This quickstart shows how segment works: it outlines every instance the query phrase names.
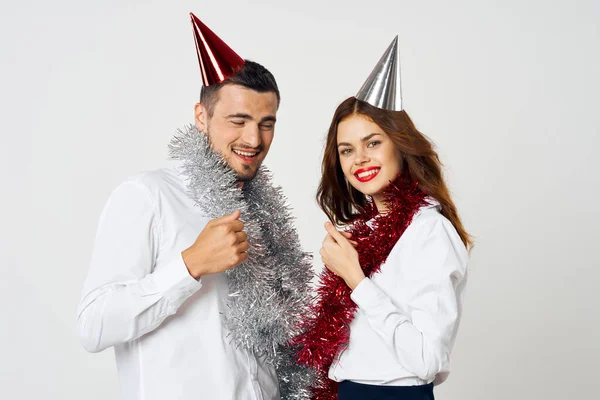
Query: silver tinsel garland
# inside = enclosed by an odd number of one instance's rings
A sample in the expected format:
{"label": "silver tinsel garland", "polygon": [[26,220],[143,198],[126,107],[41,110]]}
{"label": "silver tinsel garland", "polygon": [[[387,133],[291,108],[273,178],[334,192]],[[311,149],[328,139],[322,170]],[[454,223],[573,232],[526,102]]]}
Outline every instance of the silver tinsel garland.
{"label": "silver tinsel garland", "polygon": [[314,383],[314,373],[305,367],[297,365],[294,357],[295,349],[289,345],[290,339],[298,334],[298,326],[306,306],[311,299],[310,282],[313,276],[310,255],[302,250],[288,205],[280,187],[273,187],[270,171],[262,165],[253,181],[245,182],[243,190],[236,185],[237,175],[226,163],[221,156],[213,151],[208,137],[192,125],[179,129],[169,145],[171,158],[180,160],[187,179],[189,195],[208,217],[215,219],[239,210],[250,247],[247,260],[240,265],[227,271],[229,290],[228,309],[224,319],[233,343],[249,351],[274,366],[277,372],[282,400],[304,400],[310,398],[309,387]]}

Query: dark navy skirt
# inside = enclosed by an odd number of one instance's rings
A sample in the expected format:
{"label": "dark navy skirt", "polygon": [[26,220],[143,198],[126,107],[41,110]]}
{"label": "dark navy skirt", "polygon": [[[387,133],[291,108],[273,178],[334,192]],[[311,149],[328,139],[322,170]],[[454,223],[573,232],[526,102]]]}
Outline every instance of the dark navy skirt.
{"label": "dark navy skirt", "polygon": [[338,387],[338,400],[434,400],[433,389],[433,383],[417,386],[382,386],[361,384],[349,381],[341,381]]}

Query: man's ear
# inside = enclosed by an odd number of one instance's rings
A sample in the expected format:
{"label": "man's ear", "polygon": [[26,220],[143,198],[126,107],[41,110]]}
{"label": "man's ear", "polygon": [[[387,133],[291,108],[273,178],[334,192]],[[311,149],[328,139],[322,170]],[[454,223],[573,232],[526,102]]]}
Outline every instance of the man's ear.
{"label": "man's ear", "polygon": [[194,111],[195,123],[198,130],[202,132],[206,132],[208,127],[208,112],[205,106],[200,103],[196,103],[194,107]]}

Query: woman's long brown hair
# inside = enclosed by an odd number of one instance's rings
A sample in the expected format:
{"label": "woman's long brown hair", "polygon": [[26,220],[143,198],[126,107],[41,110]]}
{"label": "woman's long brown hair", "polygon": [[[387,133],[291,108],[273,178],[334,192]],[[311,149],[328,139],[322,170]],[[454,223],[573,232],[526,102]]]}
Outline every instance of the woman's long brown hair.
{"label": "woman's long brown hair", "polygon": [[428,138],[417,130],[411,119],[405,111],[396,111],[382,110],[352,96],[340,104],[335,112],[328,132],[322,165],[322,176],[316,197],[318,204],[332,222],[338,225],[350,223],[359,211],[364,207],[366,199],[362,193],[354,188],[346,181],[340,164],[337,146],[337,131],[339,123],[351,115],[361,115],[367,117],[382,128],[390,138],[400,153],[403,160],[403,170],[407,169],[410,176],[426,194],[436,199],[441,205],[441,212],[454,226],[467,249],[472,247],[472,239],[463,226],[446,184],[443,178],[442,166],[437,153]]}

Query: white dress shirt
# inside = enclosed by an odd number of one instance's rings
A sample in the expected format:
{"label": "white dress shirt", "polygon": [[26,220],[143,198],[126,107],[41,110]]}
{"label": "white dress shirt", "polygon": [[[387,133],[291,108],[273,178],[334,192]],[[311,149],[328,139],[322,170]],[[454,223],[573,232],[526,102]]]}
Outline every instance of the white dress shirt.
{"label": "white dress shirt", "polygon": [[420,209],[409,226],[393,248],[380,271],[369,278],[363,279],[350,295],[359,308],[350,326],[350,338],[347,348],[340,353],[329,370],[329,378],[340,382],[345,380],[374,385],[409,386],[443,382],[449,374],[449,357],[456,335],[462,310],[463,292],[466,282],[468,253],[453,225],[439,213],[439,204],[430,198],[431,205]]}
{"label": "white dress shirt", "polygon": [[231,343],[221,319],[228,295],[227,277],[223,274],[206,275],[198,281],[189,275],[180,253],[192,244],[209,220],[188,196],[185,181],[177,168],[173,167],[140,174],[127,180],[113,191],[100,218],[91,264],[78,311],[77,325],[82,344],[91,353],[114,346],[122,400],[236,400],[240,399],[265,400],[280,399],[276,371],[248,352],[237,348]]}

